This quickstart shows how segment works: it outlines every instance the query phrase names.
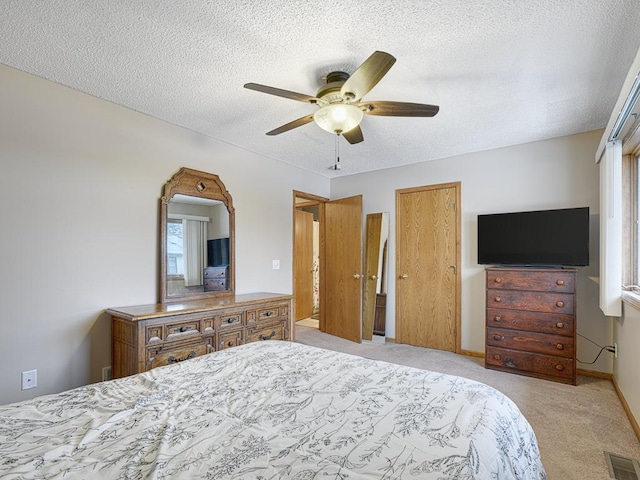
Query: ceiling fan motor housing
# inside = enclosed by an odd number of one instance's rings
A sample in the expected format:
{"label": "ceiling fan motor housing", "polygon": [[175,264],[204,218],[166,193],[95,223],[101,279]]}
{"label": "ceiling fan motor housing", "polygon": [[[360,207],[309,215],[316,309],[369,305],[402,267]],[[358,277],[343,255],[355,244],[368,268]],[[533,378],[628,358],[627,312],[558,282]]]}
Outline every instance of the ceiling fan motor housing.
{"label": "ceiling fan motor housing", "polygon": [[348,73],[340,71],[335,71],[327,74],[326,79],[326,84],[321,87],[317,92],[316,97],[322,100],[326,104],[347,102],[353,100],[355,96],[351,98],[344,98],[340,93],[342,87],[346,81],[350,76]]}

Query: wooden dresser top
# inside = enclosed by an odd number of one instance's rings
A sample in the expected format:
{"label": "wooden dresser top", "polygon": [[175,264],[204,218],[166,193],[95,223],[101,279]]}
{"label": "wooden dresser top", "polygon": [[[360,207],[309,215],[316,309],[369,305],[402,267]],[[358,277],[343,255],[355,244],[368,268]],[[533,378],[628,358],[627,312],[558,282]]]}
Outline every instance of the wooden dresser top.
{"label": "wooden dresser top", "polygon": [[256,293],[242,294],[203,300],[194,300],[177,303],[157,304],[140,305],[132,306],[109,308],[104,312],[108,314],[120,318],[133,321],[150,319],[174,315],[203,312],[222,309],[237,306],[244,306],[259,303],[289,300],[294,296],[287,294],[264,292],[258,292]]}

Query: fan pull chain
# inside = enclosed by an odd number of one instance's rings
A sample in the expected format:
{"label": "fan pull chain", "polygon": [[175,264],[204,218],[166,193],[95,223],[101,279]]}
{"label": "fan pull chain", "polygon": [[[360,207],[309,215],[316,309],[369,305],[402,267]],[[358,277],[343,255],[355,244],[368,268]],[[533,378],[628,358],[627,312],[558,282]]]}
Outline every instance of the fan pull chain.
{"label": "fan pull chain", "polygon": [[335,157],[334,170],[339,170],[339,164],[340,160],[339,153],[339,141],[340,133],[336,133],[335,152]]}

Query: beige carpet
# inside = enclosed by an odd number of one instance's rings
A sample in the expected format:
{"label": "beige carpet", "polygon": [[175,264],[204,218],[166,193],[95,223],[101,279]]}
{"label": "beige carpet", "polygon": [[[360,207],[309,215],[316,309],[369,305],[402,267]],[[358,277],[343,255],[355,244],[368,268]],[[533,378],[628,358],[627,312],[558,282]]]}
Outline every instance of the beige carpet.
{"label": "beige carpet", "polygon": [[533,427],[536,434],[549,480],[605,480],[609,478],[604,451],[640,460],[640,443],[637,439],[611,383],[606,380],[580,376],[577,386],[568,385],[485,369],[482,359],[406,345],[384,344],[369,342],[358,344],[325,334],[316,329],[296,325],[296,342],[423,369],[437,371],[469,378],[485,383],[504,393],[515,402]]}
{"label": "beige carpet", "polygon": [[319,326],[319,320],[312,317],[296,321],[296,325],[299,325],[307,327],[316,328],[316,330]]}

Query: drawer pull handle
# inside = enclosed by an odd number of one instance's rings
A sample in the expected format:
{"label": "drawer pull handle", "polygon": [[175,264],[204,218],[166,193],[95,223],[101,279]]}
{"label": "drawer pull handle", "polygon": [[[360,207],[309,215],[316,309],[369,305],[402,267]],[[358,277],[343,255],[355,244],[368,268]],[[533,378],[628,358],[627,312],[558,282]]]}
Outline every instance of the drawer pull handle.
{"label": "drawer pull handle", "polygon": [[564,323],[562,322],[557,322],[556,325],[556,327],[560,329],[564,328]]}
{"label": "drawer pull handle", "polygon": [[179,332],[185,332],[191,329],[191,327],[189,326],[182,326],[179,328]]}
{"label": "drawer pull handle", "polygon": [[556,348],[559,350],[563,350],[564,348],[563,344],[559,343],[557,345],[556,343]]}
{"label": "drawer pull handle", "polygon": [[268,317],[274,314],[273,313],[272,311],[267,311],[265,314],[266,317]]}
{"label": "drawer pull handle", "polygon": [[557,307],[560,308],[564,307],[564,302],[560,301],[559,300],[556,304]]}
{"label": "drawer pull handle", "polygon": [[562,365],[558,364],[555,366],[556,370],[561,371],[565,370],[564,369],[564,367]]}
{"label": "drawer pull handle", "polygon": [[268,340],[274,337],[276,333],[276,332],[274,329],[270,335],[266,335],[260,334],[258,338],[261,340]]}
{"label": "drawer pull handle", "polygon": [[501,358],[502,357],[498,354],[495,354],[494,357],[495,360],[500,360]]}
{"label": "drawer pull handle", "polygon": [[495,316],[494,319],[495,322],[500,322],[501,320],[501,316]]}
{"label": "drawer pull handle", "polygon": [[228,318],[227,317],[226,322],[230,324],[234,322],[237,319],[234,317],[230,317],[232,318]]}
{"label": "drawer pull handle", "polygon": [[504,338],[499,335],[494,335],[494,340],[499,341],[503,339]]}
{"label": "drawer pull handle", "polygon": [[566,283],[562,280],[557,280],[556,284],[559,286],[562,286]]}
{"label": "drawer pull handle", "polygon": [[501,297],[498,296],[494,298],[494,300],[496,303],[500,303],[501,301]]}
{"label": "drawer pull handle", "polygon": [[496,282],[494,283],[501,283],[502,281],[503,280],[499,277],[496,277],[494,281]]}
{"label": "drawer pull handle", "polygon": [[192,350],[188,354],[183,357],[177,357],[179,358],[172,356],[168,357],[168,363],[176,363],[184,361],[195,357],[196,356],[196,352]]}
{"label": "drawer pull handle", "polygon": [[235,342],[233,341],[229,341],[227,344],[228,347],[232,347],[235,346]]}

